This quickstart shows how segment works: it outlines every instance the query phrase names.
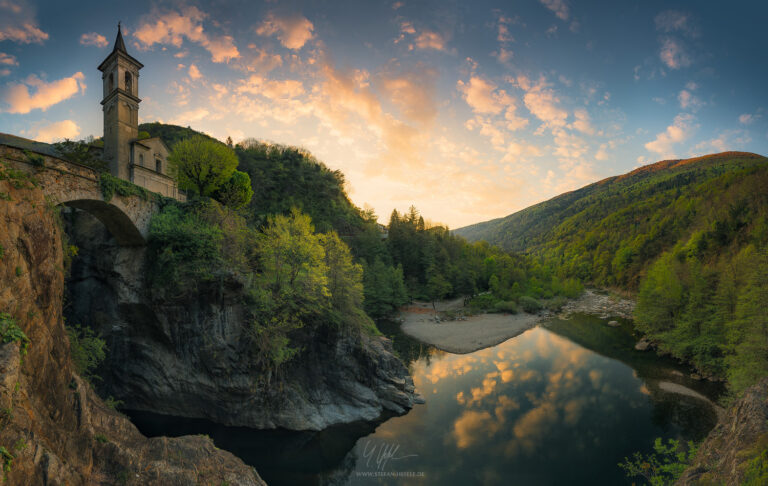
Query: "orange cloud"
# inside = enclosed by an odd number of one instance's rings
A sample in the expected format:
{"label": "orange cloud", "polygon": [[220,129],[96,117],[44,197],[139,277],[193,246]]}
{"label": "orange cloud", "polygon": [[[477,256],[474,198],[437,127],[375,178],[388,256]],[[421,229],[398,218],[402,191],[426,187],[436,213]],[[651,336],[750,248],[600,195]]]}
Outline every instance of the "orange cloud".
{"label": "orange cloud", "polygon": [[467,448],[476,443],[487,439],[494,435],[499,429],[499,425],[493,418],[489,412],[483,411],[467,410],[454,422],[452,434],[455,439],[457,447],[461,449]]}
{"label": "orange cloud", "polygon": [[85,33],[81,35],[80,40],[80,44],[86,46],[107,47],[108,43],[107,39],[102,35],[95,32],[90,33]]}
{"label": "orange cloud", "polygon": [[664,158],[675,158],[673,146],[686,140],[692,135],[695,128],[693,115],[680,113],[676,116],[672,124],[666,128],[664,132],[657,134],[656,139],[647,143],[644,145],[647,150],[658,154]]}
{"label": "orange cloud", "polygon": [[399,108],[404,117],[417,123],[428,124],[432,123],[437,116],[436,85],[437,72],[433,69],[422,66],[418,66],[411,71],[404,73],[385,73],[380,76],[377,86],[384,96],[392,103]]}
{"label": "orange cloud", "polygon": [[211,53],[213,62],[222,63],[238,58],[240,54],[231,36],[224,35],[215,37],[210,36],[204,31],[203,21],[208,15],[192,5],[179,12],[172,11],[161,14],[154,14],[142,23],[133,34],[143,48],[150,48],[155,44],[171,44],[180,49],[185,38],[191,42],[199,44]]}
{"label": "orange cloud", "polygon": [[195,64],[191,64],[188,69],[188,73],[191,79],[196,80],[202,77],[202,75],[199,70]]}
{"label": "orange cloud", "polygon": [[41,126],[29,134],[30,138],[39,141],[49,143],[66,139],[72,139],[80,134],[80,128],[73,120],[65,120],[56,122]]}
{"label": "orange cloud", "polygon": [[79,92],[84,92],[86,87],[84,81],[85,77],[82,72],[77,72],[73,76],[48,83],[33,75],[29,76],[23,83],[14,83],[7,86],[3,94],[3,101],[9,106],[2,111],[9,113],[25,114],[35,109],[40,109],[44,111],[48,108],[75,95]]}
{"label": "orange cloud", "polygon": [[308,19],[300,15],[296,15],[284,17],[278,17],[273,13],[269,13],[266,18],[256,29],[256,33],[261,36],[270,36],[276,34],[282,45],[288,49],[297,50],[301,49],[313,36],[314,25]]}
{"label": "orange cloud", "polygon": [[0,1],[0,41],[7,40],[23,44],[36,43],[42,44],[50,36],[38,28],[36,19],[34,9],[21,0],[14,2],[8,0]]}
{"label": "orange cloud", "polygon": [[425,30],[415,38],[415,46],[420,49],[432,49],[442,51],[446,49],[446,40],[442,35],[436,32]]}

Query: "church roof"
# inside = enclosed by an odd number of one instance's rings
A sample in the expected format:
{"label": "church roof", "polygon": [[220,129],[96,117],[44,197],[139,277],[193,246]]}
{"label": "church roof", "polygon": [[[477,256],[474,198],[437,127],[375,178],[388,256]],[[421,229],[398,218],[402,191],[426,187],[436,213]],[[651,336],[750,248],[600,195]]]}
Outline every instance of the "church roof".
{"label": "church roof", "polygon": [[121,55],[125,57],[134,63],[137,64],[139,69],[144,68],[143,64],[128,54],[126,48],[123,38],[120,24],[118,24],[118,31],[113,50],[112,51],[103,62],[99,65],[98,69],[100,70],[116,55]]}
{"label": "church roof", "polygon": [[28,139],[5,133],[0,133],[0,145],[4,145],[12,147],[55,157],[60,157],[60,155],[53,145]]}

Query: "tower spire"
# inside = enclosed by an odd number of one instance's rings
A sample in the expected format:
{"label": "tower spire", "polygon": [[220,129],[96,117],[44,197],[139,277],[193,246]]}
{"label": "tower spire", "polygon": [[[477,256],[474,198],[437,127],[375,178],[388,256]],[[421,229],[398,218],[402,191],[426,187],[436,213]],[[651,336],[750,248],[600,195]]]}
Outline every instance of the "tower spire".
{"label": "tower spire", "polygon": [[118,32],[113,51],[120,51],[127,54],[127,52],[123,38],[121,30],[121,24],[122,23],[118,22]]}

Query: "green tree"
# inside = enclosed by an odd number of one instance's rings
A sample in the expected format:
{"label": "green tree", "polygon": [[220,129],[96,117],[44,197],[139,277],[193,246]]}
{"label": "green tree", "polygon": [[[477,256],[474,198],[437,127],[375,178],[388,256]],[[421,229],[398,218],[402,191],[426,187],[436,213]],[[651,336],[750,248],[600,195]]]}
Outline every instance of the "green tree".
{"label": "green tree", "polygon": [[288,216],[276,215],[270,219],[260,240],[257,251],[262,271],[253,294],[255,320],[252,327],[257,358],[267,372],[267,382],[281,365],[295,356],[301,349],[291,345],[289,333],[327,313],[331,306],[331,295],[328,289],[328,268],[325,262],[325,252],[320,240],[320,236],[315,234],[309,217],[294,209]]}
{"label": "green tree", "polygon": [[214,198],[223,204],[234,209],[238,209],[244,207],[250,202],[254,192],[252,188],[250,176],[247,173],[235,170],[228,181],[223,184],[214,194]]}
{"label": "green tree", "polygon": [[210,196],[230,179],[238,164],[238,160],[234,151],[225,145],[210,140],[198,135],[179,142],[174,146],[168,159],[172,175],[176,178],[180,188],[200,196]]}
{"label": "green tree", "polygon": [[435,272],[429,277],[426,288],[428,296],[432,303],[434,312],[436,312],[436,301],[443,299],[452,291],[452,287],[442,274]]}

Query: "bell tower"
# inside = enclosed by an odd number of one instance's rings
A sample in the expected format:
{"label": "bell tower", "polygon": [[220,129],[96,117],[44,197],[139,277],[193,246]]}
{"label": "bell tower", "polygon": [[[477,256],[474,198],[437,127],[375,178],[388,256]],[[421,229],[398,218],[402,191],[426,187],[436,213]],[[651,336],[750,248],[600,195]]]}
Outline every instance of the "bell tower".
{"label": "bell tower", "polygon": [[108,163],[111,175],[126,180],[131,180],[130,166],[131,162],[131,143],[138,138],[138,113],[140,100],[138,96],[139,70],[144,66],[127,53],[121,30],[120,24],[118,24],[118,31],[113,50],[97,68],[102,72],[103,86],[103,98],[101,102],[104,116],[103,133],[104,147],[103,158]]}

